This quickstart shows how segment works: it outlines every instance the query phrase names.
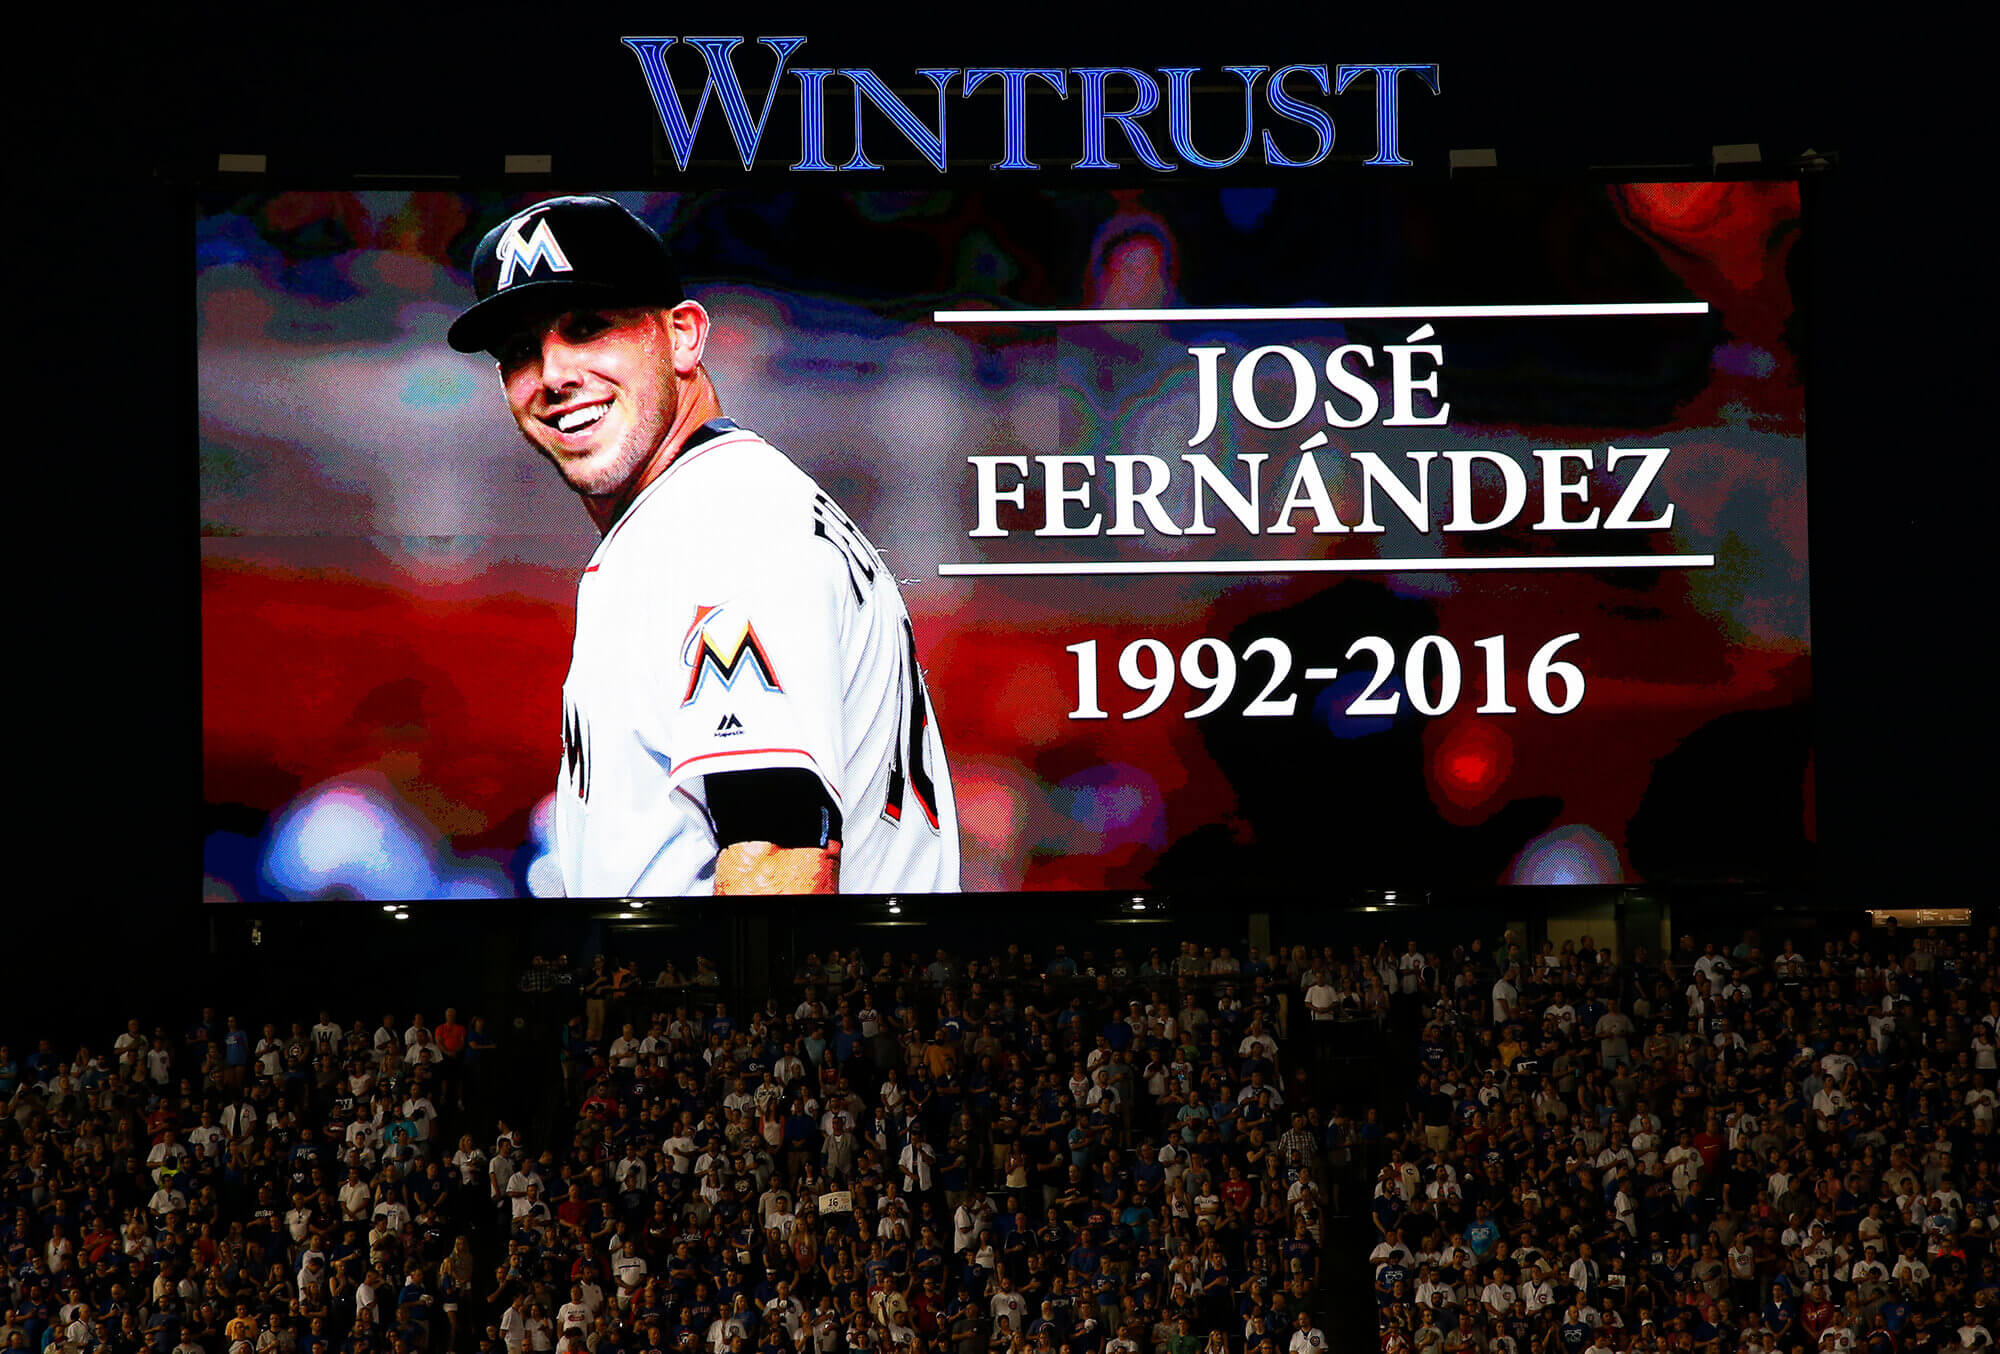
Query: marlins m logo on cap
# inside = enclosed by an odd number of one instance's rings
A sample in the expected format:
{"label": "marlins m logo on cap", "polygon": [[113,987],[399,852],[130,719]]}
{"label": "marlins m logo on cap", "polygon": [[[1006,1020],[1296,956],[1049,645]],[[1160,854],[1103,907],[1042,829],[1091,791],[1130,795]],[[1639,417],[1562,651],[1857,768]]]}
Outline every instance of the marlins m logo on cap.
{"label": "marlins m logo on cap", "polygon": [[598,196],[570,196],[547,200],[524,208],[488,230],[473,253],[470,269],[477,301],[453,322],[446,338],[454,350],[464,353],[491,352],[510,327],[539,305],[672,306],[687,298],[671,254],[653,228],[617,202]]}
{"label": "marlins m logo on cap", "polygon": [[516,269],[525,277],[533,276],[538,264],[546,262],[554,272],[572,272],[572,266],[553,234],[546,216],[536,217],[533,232],[524,240],[521,232],[525,221],[517,219],[511,223],[495,250],[501,266],[495,290],[507,288],[514,280]]}

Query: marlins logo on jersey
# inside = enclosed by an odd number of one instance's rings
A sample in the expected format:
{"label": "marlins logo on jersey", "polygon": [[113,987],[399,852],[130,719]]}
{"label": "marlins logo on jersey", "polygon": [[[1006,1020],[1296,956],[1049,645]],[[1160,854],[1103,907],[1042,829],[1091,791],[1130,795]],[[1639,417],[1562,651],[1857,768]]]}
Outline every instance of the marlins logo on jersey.
{"label": "marlins logo on jersey", "polygon": [[546,217],[536,217],[532,232],[524,239],[521,232],[527,220],[517,220],[511,223],[495,250],[501,266],[495,289],[505,289],[514,281],[517,268],[524,279],[534,274],[538,266],[545,262],[553,272],[571,272],[573,268],[553,233]]}
{"label": "marlins logo on jersey", "polygon": [[[722,687],[733,688],[739,675],[746,672],[754,676],[766,692],[783,692],[774,666],[757,635],[754,625],[745,620],[732,631],[722,605],[699,605],[682,646],[682,660],[691,670],[682,705],[694,704],[711,678]],[[733,633],[733,639],[721,637]]]}

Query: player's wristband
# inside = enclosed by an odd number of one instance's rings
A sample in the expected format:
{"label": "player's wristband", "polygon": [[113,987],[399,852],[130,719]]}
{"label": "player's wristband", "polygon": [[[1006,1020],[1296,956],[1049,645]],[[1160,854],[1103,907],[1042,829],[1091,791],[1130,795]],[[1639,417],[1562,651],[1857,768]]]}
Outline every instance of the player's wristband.
{"label": "player's wristband", "polygon": [[706,798],[720,847],[742,842],[768,842],[781,848],[823,848],[841,839],[842,819],[817,774],[792,767],[715,773],[705,777]]}

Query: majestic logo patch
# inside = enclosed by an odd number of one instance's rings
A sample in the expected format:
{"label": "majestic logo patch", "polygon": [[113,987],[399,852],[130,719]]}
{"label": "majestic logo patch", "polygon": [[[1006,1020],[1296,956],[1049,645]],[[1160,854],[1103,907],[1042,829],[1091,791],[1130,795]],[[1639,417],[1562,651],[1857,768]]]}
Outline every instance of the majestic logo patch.
{"label": "majestic logo patch", "polygon": [[735,714],[730,713],[724,715],[717,725],[715,733],[719,735],[726,735],[744,732],[744,726]]}
{"label": "majestic logo patch", "polygon": [[517,267],[524,278],[532,276],[539,264],[546,262],[553,272],[572,272],[573,268],[553,234],[546,217],[536,218],[533,232],[524,240],[521,234],[523,222],[518,220],[511,224],[497,247],[496,253],[501,265],[496,289],[505,289],[514,281]]}
{"label": "majestic logo patch", "polygon": [[691,670],[682,706],[693,704],[711,675],[722,688],[733,688],[739,675],[748,668],[765,691],[781,693],[783,689],[772,663],[752,625],[746,621],[740,630],[718,629],[722,606],[698,606],[683,645],[683,661]]}

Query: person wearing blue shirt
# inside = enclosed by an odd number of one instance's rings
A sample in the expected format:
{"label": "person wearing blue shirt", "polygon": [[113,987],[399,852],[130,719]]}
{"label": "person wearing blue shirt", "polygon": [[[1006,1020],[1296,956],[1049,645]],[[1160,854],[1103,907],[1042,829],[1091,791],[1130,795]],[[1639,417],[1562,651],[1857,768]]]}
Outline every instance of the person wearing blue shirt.
{"label": "person wearing blue shirt", "polygon": [[1399,1193],[1391,1189],[1376,1197],[1372,1206],[1372,1219],[1378,1231],[1385,1234],[1398,1226],[1405,1209]]}
{"label": "person wearing blue shirt", "polygon": [[223,1038],[225,1067],[228,1071],[232,1084],[240,1085],[250,1059],[251,1045],[248,1033],[240,1027],[236,1018],[232,1016],[227,1018],[227,1029]]}
{"label": "person wearing blue shirt", "polygon": [[1093,1143],[1086,1115],[1078,1113],[1066,1136],[1069,1160],[1072,1165],[1088,1168],[1091,1161]]}
{"label": "person wearing blue shirt", "polygon": [[1465,1228],[1463,1234],[1465,1241],[1477,1259],[1483,1262],[1490,1255],[1501,1238],[1502,1231],[1499,1225],[1489,1216],[1487,1207],[1483,1203],[1476,1206],[1474,1219]]}
{"label": "person wearing blue shirt", "polygon": [[1773,1284],[1769,1301],[1765,1304],[1762,1314],[1764,1322],[1779,1337],[1775,1343],[1781,1347],[1797,1334],[1796,1323],[1798,1304],[1782,1285]]}
{"label": "person wearing blue shirt", "polygon": [[1557,1344],[1564,1354],[1580,1354],[1589,1347],[1593,1338],[1593,1329],[1584,1317],[1578,1304],[1572,1301],[1557,1328]]}
{"label": "person wearing blue shirt", "polygon": [[844,1068],[855,1057],[863,1038],[852,1015],[841,1017],[839,1029],[834,1033],[831,1044],[835,1062]]}

